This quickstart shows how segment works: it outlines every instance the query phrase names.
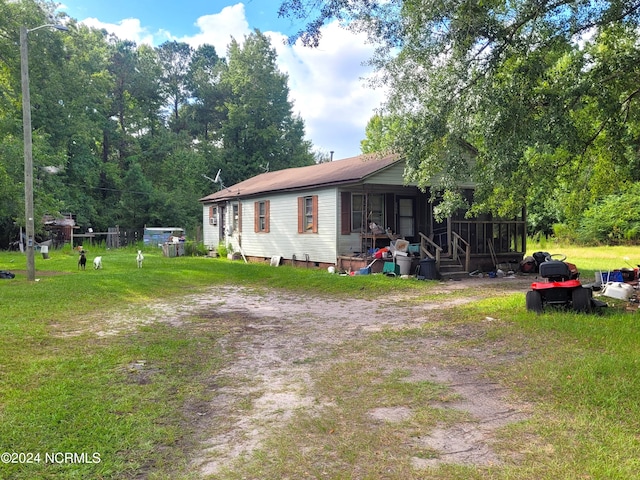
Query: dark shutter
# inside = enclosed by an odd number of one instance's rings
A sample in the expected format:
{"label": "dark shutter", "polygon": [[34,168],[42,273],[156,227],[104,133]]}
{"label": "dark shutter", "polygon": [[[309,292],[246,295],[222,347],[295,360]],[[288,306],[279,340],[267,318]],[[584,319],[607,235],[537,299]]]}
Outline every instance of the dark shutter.
{"label": "dark shutter", "polygon": [[318,233],[318,197],[319,196],[316,195],[312,196],[312,233]]}
{"label": "dark shutter", "polygon": [[351,192],[341,192],[341,211],[340,220],[341,222],[340,231],[342,235],[350,235],[351,231]]}
{"label": "dark shutter", "polygon": [[304,197],[298,197],[298,233],[304,233],[304,225],[305,211],[304,213],[305,206]]}

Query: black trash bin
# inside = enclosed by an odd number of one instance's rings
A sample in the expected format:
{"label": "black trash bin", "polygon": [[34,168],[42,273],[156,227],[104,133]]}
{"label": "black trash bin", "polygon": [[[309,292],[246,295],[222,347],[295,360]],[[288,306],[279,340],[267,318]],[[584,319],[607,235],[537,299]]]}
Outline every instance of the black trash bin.
{"label": "black trash bin", "polygon": [[426,258],[419,261],[418,271],[417,278],[423,280],[433,280],[437,279],[436,264],[434,259]]}

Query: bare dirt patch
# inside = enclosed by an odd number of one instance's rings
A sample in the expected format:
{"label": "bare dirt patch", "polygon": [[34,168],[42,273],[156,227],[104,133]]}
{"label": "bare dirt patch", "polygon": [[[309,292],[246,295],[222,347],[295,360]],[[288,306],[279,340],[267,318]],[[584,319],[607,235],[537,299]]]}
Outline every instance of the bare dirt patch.
{"label": "bare dirt patch", "polygon": [[[220,290],[215,300],[205,296],[192,297],[190,301],[195,311],[206,313],[214,309],[216,316],[228,313],[243,314],[246,323],[225,340],[235,352],[235,358],[217,375],[226,386],[219,388],[209,410],[214,418],[208,425],[210,436],[194,463],[203,475],[213,475],[224,467],[231,468],[234,461],[258,448],[265,436],[275,431],[297,411],[304,409],[311,414],[322,407],[313,401],[313,373],[326,368],[330,361],[327,353],[342,343],[385,329],[415,328],[429,321],[434,312],[494,294],[497,283],[494,279],[470,279],[462,282],[452,281],[439,283],[437,290],[444,293],[470,288],[470,295],[440,302],[425,302],[413,305],[395,298],[368,300],[335,300],[307,298],[302,302],[296,296],[280,293],[257,295],[248,290],[233,288]],[[474,352],[478,368],[460,367],[450,360],[460,352],[451,352],[450,341],[439,337],[430,342],[431,358],[426,367],[423,355],[429,349],[419,349],[413,356],[405,352],[390,360],[389,368],[404,368],[412,372],[407,381],[430,381],[446,384],[459,398],[440,407],[466,412],[468,420],[452,426],[442,426],[415,439],[417,446],[437,452],[432,459],[412,458],[414,468],[424,468],[444,462],[483,465],[500,463],[492,448],[492,442],[495,431],[506,424],[527,418],[528,406],[512,404],[507,391],[482,375],[483,353]],[[407,408],[381,408],[368,412],[373,421],[400,422],[412,414]],[[502,279],[500,291],[525,291],[529,284],[529,279]],[[246,399],[252,399],[248,408],[237,408]],[[495,361],[493,354],[486,353],[488,361]],[[167,314],[167,306],[161,306],[162,311]],[[475,335],[469,331],[461,335]]]}
{"label": "bare dirt patch", "polygon": [[[297,295],[284,292],[259,292],[240,287],[216,288],[205,294],[189,295],[174,301],[149,305],[144,310],[117,315],[94,331],[98,335],[124,334],[142,324],[165,321],[177,327],[195,317],[214,322],[227,322],[228,333],[216,345],[228,354],[228,363],[209,380],[212,396],[210,401],[191,406],[186,413],[205,441],[194,455],[192,467],[201,477],[216,476],[259,449],[264,440],[287,424],[296,413],[302,411],[311,416],[327,406],[319,403],[314,378],[337,360],[330,355],[344,344],[381,332],[417,328],[439,319],[438,313],[462,304],[499,293],[526,292],[531,279],[519,277],[512,279],[469,279],[445,282],[430,286],[429,293],[442,294],[442,300],[417,302],[409,296],[402,298],[378,298],[370,300],[333,299],[305,296],[304,301]],[[407,459],[415,469],[429,468],[444,463],[479,465],[499,464],[501,460],[493,447],[495,432],[507,424],[528,418],[529,407],[510,398],[510,393],[485,375],[483,365],[496,362],[495,353],[477,349],[472,352],[462,351],[466,339],[474,339],[478,330],[462,328],[447,335],[422,336],[412,348],[388,351],[388,370],[401,368],[410,373],[404,381],[413,382],[427,381],[446,385],[454,395],[453,400],[432,406],[461,413],[462,421],[439,425],[413,438],[415,448],[434,452],[429,458],[416,457]],[[366,412],[372,422],[401,423],[412,416],[411,408],[399,406],[376,408]],[[471,364],[459,361],[462,356],[473,359]]]}

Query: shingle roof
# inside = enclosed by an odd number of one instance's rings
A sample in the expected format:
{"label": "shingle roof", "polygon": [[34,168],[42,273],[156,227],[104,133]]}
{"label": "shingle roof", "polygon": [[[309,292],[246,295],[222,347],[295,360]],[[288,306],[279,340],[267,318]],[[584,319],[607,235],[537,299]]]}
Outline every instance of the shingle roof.
{"label": "shingle roof", "polygon": [[201,202],[222,201],[240,196],[245,197],[279,191],[287,191],[307,189],[312,187],[325,186],[357,182],[399,161],[398,155],[390,155],[382,156],[369,154],[331,162],[264,173],[253,177],[200,199]]}

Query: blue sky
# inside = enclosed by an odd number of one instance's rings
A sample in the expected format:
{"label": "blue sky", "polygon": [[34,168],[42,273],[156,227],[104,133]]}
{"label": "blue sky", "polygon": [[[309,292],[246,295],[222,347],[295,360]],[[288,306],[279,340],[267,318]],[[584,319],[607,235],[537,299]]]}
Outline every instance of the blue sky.
{"label": "blue sky", "polygon": [[289,75],[290,98],[294,103],[294,112],[305,120],[307,137],[313,144],[315,149],[324,152],[334,151],[334,159],[348,158],[360,153],[360,141],[364,138],[366,124],[384,98],[384,91],[371,89],[364,79],[370,75],[370,69],[362,64],[371,57],[373,49],[362,36],[357,36],[340,28],[337,24],[328,24],[323,31],[323,38],[318,48],[312,49],[298,45],[290,46],[283,44],[283,39],[299,30],[301,26],[276,15],[281,0],[246,0],[242,1],[188,0],[181,2],[166,0],[63,0],[58,10],[88,25],[106,29],[121,38],[157,46],[167,40],[175,40],[189,43],[193,48],[205,43],[214,45],[219,55],[224,55],[231,36],[239,41],[257,28],[270,37],[273,47],[277,50],[279,69]]}

